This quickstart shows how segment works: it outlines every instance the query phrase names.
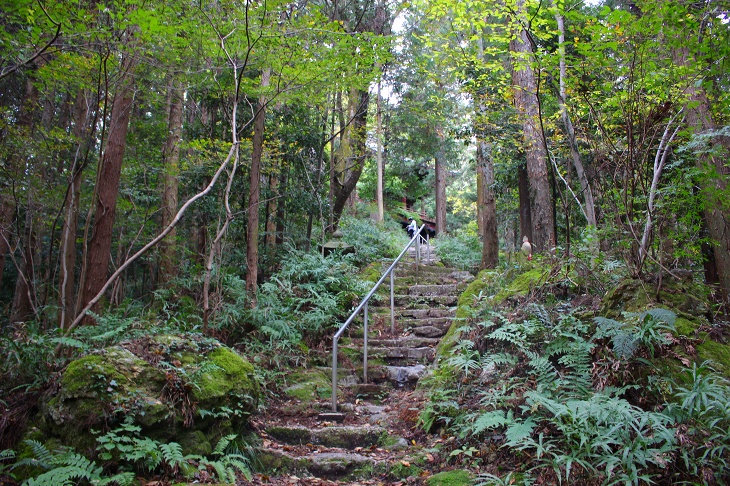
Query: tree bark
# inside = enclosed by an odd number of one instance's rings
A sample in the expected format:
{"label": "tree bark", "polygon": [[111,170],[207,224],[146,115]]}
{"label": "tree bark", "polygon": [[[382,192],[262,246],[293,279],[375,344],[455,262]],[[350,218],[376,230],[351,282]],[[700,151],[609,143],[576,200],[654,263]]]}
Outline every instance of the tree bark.
{"label": "tree bark", "polygon": [[345,206],[357,183],[363,170],[366,157],[366,128],[368,108],[370,96],[368,90],[356,90],[351,96],[350,104],[352,113],[350,126],[345,128],[340,147],[334,178],[331,182],[334,186],[333,214],[332,231],[337,228]]}
{"label": "tree bark", "polygon": [[[543,252],[552,250],[556,244],[554,228],[554,216],[551,203],[550,184],[548,174],[546,145],[540,125],[536,78],[530,63],[532,59],[532,50],[527,31],[520,24],[510,43],[510,50],[512,54],[512,78],[516,108],[522,123],[529,189],[532,226],[532,238],[533,252]],[[526,11],[524,0],[516,0],[517,22],[525,22]]]}
{"label": "tree bark", "polygon": [[446,179],[445,156],[444,138],[442,129],[439,126],[437,129],[439,142],[439,146],[436,152],[435,161],[435,222],[437,234],[446,234]]}
{"label": "tree bark", "polygon": [[520,234],[518,237],[518,245],[521,244],[522,238],[527,235],[529,241],[533,241],[531,211],[529,189],[529,183],[527,170],[524,164],[520,164],[518,167],[518,183],[519,205],[519,214]]}
{"label": "tree bark", "polygon": [[377,152],[376,156],[377,168],[377,188],[376,192],[377,208],[377,222],[384,222],[384,204],[383,181],[384,172],[382,148],[382,109],[381,84],[379,80],[377,87],[376,114],[376,142]]}
{"label": "tree bark", "polygon": [[[93,231],[89,245],[86,272],[80,306],[85,307],[99,292],[107,280],[112,242],[115,213],[125,146],[134,94],[134,75],[135,62],[133,57],[129,55],[123,58],[120,84],[114,97],[112,106],[108,140],[99,171],[95,202],[96,209],[94,214]],[[90,310],[98,311],[98,303]]]}
{"label": "tree bark", "polygon": [[[254,132],[252,144],[252,155],[250,171],[250,183],[249,194],[246,256],[247,266],[246,289],[249,295],[251,307],[256,307],[256,297],[258,273],[258,261],[259,215],[261,162],[263,152],[266,98],[263,94],[259,99],[254,122]],[[261,84],[263,88],[268,87],[270,79],[270,69],[265,69],[261,76]]]}
{"label": "tree bark", "polygon": [[[168,133],[162,155],[163,167],[163,183],[161,228],[168,227],[178,210],[178,184],[180,153],[180,144],[183,126],[183,88],[180,81],[172,74],[168,87]],[[176,257],[176,230],[173,228],[165,239],[160,242],[160,260],[158,272],[158,284],[163,285],[176,276],[178,271],[178,263]]]}
{"label": "tree bark", "polygon": [[496,199],[493,187],[495,182],[494,167],[491,157],[491,145],[480,139],[477,143],[477,151],[478,203],[482,208],[482,225],[481,229],[482,243],[482,254],[481,269],[496,268],[498,264],[499,252],[496,206]]}

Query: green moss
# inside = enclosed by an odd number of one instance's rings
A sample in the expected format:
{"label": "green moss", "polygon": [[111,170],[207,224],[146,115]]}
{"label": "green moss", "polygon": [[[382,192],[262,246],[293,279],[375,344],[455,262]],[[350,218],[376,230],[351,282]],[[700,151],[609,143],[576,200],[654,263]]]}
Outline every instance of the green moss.
{"label": "green moss", "polygon": [[730,378],[730,345],[722,344],[712,340],[708,339],[697,346],[698,363],[708,360],[712,361],[713,366],[718,372],[723,374],[726,378]]}
{"label": "green moss", "polygon": [[177,440],[181,447],[184,455],[194,454],[206,456],[210,455],[213,449],[211,443],[203,432],[199,430],[190,430],[178,435]]}
{"label": "green moss", "polygon": [[473,305],[475,299],[479,294],[491,289],[499,277],[499,273],[490,269],[480,271],[475,279],[471,281],[465,290],[460,294],[458,301],[458,307],[460,308]]}
{"label": "green moss", "polygon": [[63,375],[61,383],[64,394],[68,397],[73,397],[95,395],[99,393],[106,393],[113,390],[114,387],[121,383],[128,383],[129,380],[117,371],[115,367],[99,355],[89,355],[70,363]]}
{"label": "green moss", "polygon": [[418,477],[424,469],[410,462],[406,461],[397,461],[390,467],[389,474],[390,477],[395,480],[401,480],[405,479],[409,477]]}
{"label": "green moss", "polygon": [[468,471],[462,470],[454,470],[452,471],[445,471],[434,475],[429,478],[426,483],[429,486],[470,486],[474,483],[472,476]]}
{"label": "green moss", "polygon": [[693,336],[699,327],[700,325],[686,318],[682,317],[677,317],[675,324],[675,328],[678,336]]}
{"label": "green moss", "polygon": [[369,265],[363,269],[360,273],[360,278],[365,281],[369,282],[376,283],[382,275],[381,264],[378,262],[374,262]]}
{"label": "green moss", "polygon": [[517,276],[507,287],[502,290],[494,297],[493,302],[495,306],[510,298],[526,296],[533,289],[545,283],[549,274],[549,269],[542,267],[535,267],[528,271]]}
{"label": "green moss", "polygon": [[258,399],[259,387],[253,375],[254,369],[250,363],[229,348],[220,347],[208,354],[208,360],[217,367],[201,375],[198,385],[199,389],[195,390],[196,397],[201,403],[210,400],[226,396],[229,391],[250,396],[254,400]]}

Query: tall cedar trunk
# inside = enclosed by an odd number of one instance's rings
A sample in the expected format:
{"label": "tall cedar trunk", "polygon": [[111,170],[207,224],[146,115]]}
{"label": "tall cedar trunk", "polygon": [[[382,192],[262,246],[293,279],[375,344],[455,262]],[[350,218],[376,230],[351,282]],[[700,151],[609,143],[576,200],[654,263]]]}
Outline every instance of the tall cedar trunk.
{"label": "tall cedar trunk", "polygon": [[496,205],[496,199],[494,191],[495,176],[494,175],[494,167],[491,155],[491,145],[481,139],[477,143],[477,156],[478,198],[482,207],[482,226],[481,230],[482,240],[482,257],[481,268],[496,268],[498,263],[499,246],[498,239]]}
{"label": "tall cedar trunk", "polygon": [[[92,237],[89,243],[86,272],[80,307],[85,307],[102,289],[107,279],[110,259],[115,213],[125,146],[134,94],[134,79],[133,74],[135,62],[132,56],[123,58],[120,84],[113,101],[106,149],[102,159],[97,183]],[[98,303],[90,310],[98,311]]]}
{"label": "tall cedar trunk", "polygon": [[[707,265],[706,269],[715,269],[725,304],[730,304],[730,207],[726,198],[730,168],[727,164],[727,159],[730,152],[730,140],[717,137],[712,143],[723,150],[697,156],[696,164],[699,169],[716,176],[705,180],[704,187],[701,188],[707,199],[703,216],[711,242],[714,264]],[[694,79],[688,79],[686,91],[690,101],[685,107],[687,125],[697,134],[716,130],[717,126],[713,118],[709,100],[706,92],[702,86],[697,84]],[[695,62],[687,47],[683,45],[673,51],[674,61],[676,65],[690,67]]]}
{"label": "tall cedar trunk", "polygon": [[436,152],[435,161],[435,220],[436,230],[438,234],[446,234],[446,179],[445,156],[445,150],[442,130],[438,127],[439,146]]}
{"label": "tall cedar trunk", "polygon": [[[34,225],[35,204],[33,190],[29,188],[27,196],[27,204],[25,216],[25,230],[21,240],[21,253],[17,268],[18,272],[10,315],[11,322],[19,322],[29,320],[33,314],[34,277],[35,271],[33,259],[37,242]],[[36,108],[38,104],[39,92],[35,86],[32,78],[27,78],[25,88],[25,96],[18,123],[21,134],[29,139],[33,137]],[[10,169],[17,177],[24,171],[34,169],[26,167],[26,161],[22,160],[23,153],[11,155]],[[8,199],[4,202],[10,203],[13,199]]]}
{"label": "tall cedar trunk", "polygon": [[[259,216],[261,163],[263,151],[266,97],[262,95],[259,99],[254,122],[254,133],[252,143],[252,154],[250,172],[250,183],[248,209],[248,222],[246,240],[246,252],[247,268],[246,289],[249,294],[252,308],[256,306],[256,296],[258,273],[258,260]],[[262,73],[261,87],[269,86],[270,70],[266,69]]]}
{"label": "tall cedar trunk", "polygon": [[[548,175],[546,145],[540,125],[536,78],[530,63],[533,55],[527,31],[520,26],[509,44],[512,55],[512,78],[515,100],[515,106],[522,122],[527,173],[529,181],[530,203],[532,226],[532,236],[531,241],[534,253],[548,251],[555,247],[554,216],[551,203],[550,184]],[[517,0],[516,4],[518,21],[525,16],[524,0]]]}
{"label": "tall cedar trunk", "polygon": [[[183,121],[183,89],[180,81],[171,76],[168,88],[168,133],[162,155],[163,163],[163,183],[161,228],[166,228],[172,221],[178,210],[178,184],[180,152],[180,143],[182,135]],[[158,273],[158,284],[163,285],[177,275],[178,269],[178,264],[176,256],[176,231],[174,228],[160,244],[160,261]]]}
{"label": "tall cedar trunk", "polygon": [[340,147],[340,158],[337,162],[340,169],[336,169],[332,182],[334,186],[333,214],[332,231],[336,229],[347,201],[354,190],[364,168],[366,156],[366,126],[369,100],[369,92],[365,90],[357,90],[351,97],[351,105],[353,109],[350,126],[345,131]]}
{"label": "tall cedar trunk", "polygon": [[528,237],[529,241],[533,241],[531,210],[529,192],[529,185],[528,174],[525,165],[521,164],[518,167],[518,184],[519,206],[519,212],[520,234],[518,238],[520,244],[524,236]]}
{"label": "tall cedar trunk", "polygon": [[[696,161],[698,168],[718,175],[707,180],[703,189],[708,199],[704,212],[704,216],[711,241],[719,283],[726,303],[730,301],[730,210],[728,210],[728,201],[720,198],[727,193],[730,174],[730,168],[726,163],[729,143],[725,140],[723,155],[718,154],[698,156]],[[691,101],[687,106],[686,119],[689,126],[697,133],[715,130],[717,127],[713,119],[708,99],[704,90],[691,84],[687,89]],[[718,145],[723,145],[723,141],[719,139],[713,142]]]}

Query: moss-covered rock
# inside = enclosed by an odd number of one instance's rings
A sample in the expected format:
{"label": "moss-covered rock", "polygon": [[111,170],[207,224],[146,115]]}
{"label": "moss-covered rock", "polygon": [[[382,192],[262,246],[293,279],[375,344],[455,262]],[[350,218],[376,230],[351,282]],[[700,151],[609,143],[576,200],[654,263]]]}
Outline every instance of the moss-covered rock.
{"label": "moss-covered rock", "polygon": [[515,277],[509,285],[503,289],[494,297],[493,302],[495,306],[500,304],[508,299],[518,297],[524,297],[528,295],[530,291],[546,283],[550,273],[550,268],[541,266],[534,266],[533,268]]}
{"label": "moss-covered rock", "polygon": [[435,474],[428,479],[426,483],[429,486],[469,486],[473,484],[474,480],[472,475],[470,472],[463,470],[454,470],[450,471],[446,471]]}
{"label": "moss-covered rock", "polygon": [[41,405],[41,423],[44,434],[80,451],[94,449],[96,438],[90,430],[100,431],[129,420],[142,428],[142,433],[157,440],[179,442],[186,453],[207,453],[220,437],[243,430],[249,415],[256,410],[260,393],[252,365],[234,351],[215,341],[195,336],[161,335],[123,343],[81,358],[70,363],[62,375],[57,393]]}
{"label": "moss-covered rock", "polygon": [[670,309],[679,314],[697,317],[705,315],[709,310],[706,287],[688,280],[679,280],[668,278],[663,280],[658,292],[656,284],[652,282],[647,282],[637,279],[625,279],[607,293],[603,300],[600,312],[603,316],[615,318],[623,312],[642,312],[651,307],[662,307]]}

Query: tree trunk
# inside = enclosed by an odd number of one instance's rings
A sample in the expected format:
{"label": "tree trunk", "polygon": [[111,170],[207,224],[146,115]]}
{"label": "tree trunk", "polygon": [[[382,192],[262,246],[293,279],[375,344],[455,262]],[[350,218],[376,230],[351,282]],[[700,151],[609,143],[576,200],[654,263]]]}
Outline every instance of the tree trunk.
{"label": "tree trunk", "polygon": [[279,183],[278,167],[274,166],[268,179],[269,195],[266,205],[265,245],[271,247],[275,246],[276,242],[276,229],[277,227],[276,220],[278,209],[279,187],[280,181]]}
{"label": "tree trunk", "polygon": [[[254,132],[252,144],[252,155],[250,171],[250,181],[248,211],[248,221],[246,243],[247,276],[246,281],[246,289],[249,295],[251,306],[256,307],[256,297],[258,273],[258,256],[260,186],[261,163],[263,151],[266,97],[262,95],[259,99],[254,122]],[[269,85],[270,75],[270,69],[262,71],[261,80],[261,85],[264,89]]]}
{"label": "tree trunk", "polygon": [[439,142],[439,146],[436,152],[435,161],[435,222],[437,234],[446,234],[446,181],[445,152],[443,134],[441,128],[437,128]]}
{"label": "tree trunk", "polygon": [[499,252],[496,205],[496,199],[493,187],[495,182],[494,167],[491,157],[491,145],[480,139],[477,143],[477,177],[478,203],[482,208],[482,225],[481,229],[482,243],[482,256],[481,269],[496,268],[498,264]]}
{"label": "tree trunk", "polygon": [[[723,298],[726,304],[730,304],[730,209],[727,198],[728,182],[730,175],[730,167],[726,164],[730,150],[730,140],[717,137],[710,143],[721,149],[708,153],[699,154],[696,159],[697,168],[713,176],[705,178],[702,190],[707,200],[704,211],[704,218],[711,241],[714,258],[714,264]],[[696,134],[717,130],[707,94],[702,86],[697,84],[694,79],[688,79],[686,91],[689,99],[685,109],[687,126]],[[676,48],[673,54],[675,64],[688,67],[694,62],[687,47]]]}
{"label": "tree trunk", "polygon": [[524,164],[520,164],[518,167],[518,182],[519,204],[519,213],[520,233],[517,245],[521,244],[522,238],[527,236],[530,242],[533,240],[531,211],[528,174]]}
{"label": "tree trunk", "polygon": [[[172,75],[168,86],[168,133],[162,155],[163,165],[163,183],[161,228],[166,228],[174,218],[178,210],[178,184],[180,152],[180,143],[182,135],[183,121],[183,90],[181,82]],[[176,231],[174,228],[160,244],[160,262],[158,272],[158,284],[163,285],[176,276],[178,269],[178,262],[176,256]]]}
{"label": "tree trunk", "polygon": [[559,102],[561,110],[561,116],[564,124],[572,158],[574,168],[578,177],[584,201],[584,212],[589,226],[597,227],[597,223],[593,193],[582,163],[580,152],[578,148],[574,129],[569,116],[567,108],[566,90],[565,83],[566,74],[564,20],[562,14],[556,14],[556,19],[559,31]]}
{"label": "tree trunk", "polygon": [[[556,245],[554,226],[554,216],[551,203],[550,184],[548,174],[546,145],[540,125],[536,78],[531,65],[532,51],[527,31],[521,27],[509,44],[512,55],[512,77],[515,100],[515,106],[521,120],[526,159],[526,165],[529,182],[530,204],[532,227],[532,237],[530,241],[533,247],[533,252],[551,251]],[[517,0],[516,4],[518,20],[526,22],[526,9],[523,0]]]}
{"label": "tree trunk", "polygon": [[341,141],[334,179],[330,182],[334,184],[334,198],[332,208],[333,220],[331,230],[334,231],[337,227],[346,203],[353,192],[363,170],[366,157],[366,126],[369,100],[370,96],[368,90],[358,90],[351,94],[350,104],[352,113],[350,125],[345,130]]}
{"label": "tree trunk", "polygon": [[[94,214],[93,231],[88,250],[86,273],[80,307],[85,307],[100,291],[107,281],[109,266],[116,206],[125,146],[134,94],[134,72],[135,62],[133,56],[128,56],[122,62],[121,81],[113,100],[111,114],[108,140],[99,171],[95,202],[96,209]],[[98,311],[98,303],[90,310]]]}
{"label": "tree trunk", "polygon": [[384,173],[382,147],[382,115],[381,108],[382,102],[380,80],[377,85],[376,122],[376,134],[377,160],[377,189],[376,193],[377,205],[377,222],[384,222],[384,205],[383,182]]}

